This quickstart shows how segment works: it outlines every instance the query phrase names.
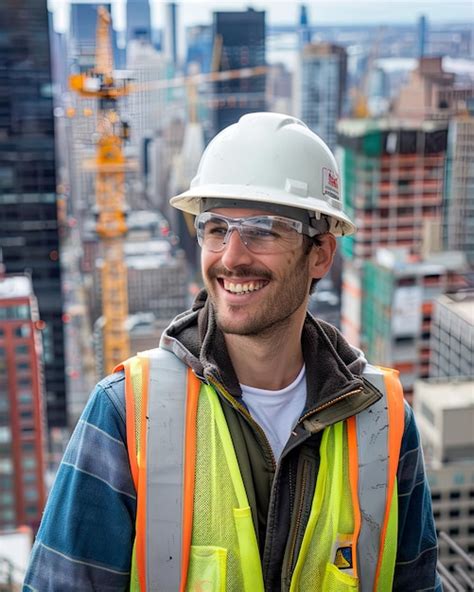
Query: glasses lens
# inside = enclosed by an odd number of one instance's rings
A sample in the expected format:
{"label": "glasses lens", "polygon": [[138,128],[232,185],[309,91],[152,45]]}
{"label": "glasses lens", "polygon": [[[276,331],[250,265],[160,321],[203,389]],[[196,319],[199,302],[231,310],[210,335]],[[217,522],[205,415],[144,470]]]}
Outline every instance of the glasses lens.
{"label": "glasses lens", "polygon": [[255,253],[268,253],[283,252],[294,248],[300,244],[301,240],[301,234],[297,231],[298,223],[293,221],[271,216],[263,216],[249,218],[242,221],[241,230],[242,239],[250,250]]}
{"label": "glasses lens", "polygon": [[301,223],[288,219],[271,216],[262,216],[239,219],[228,218],[210,213],[204,213],[197,216],[196,223],[198,241],[200,245],[213,252],[218,252],[224,249],[226,243],[229,239],[228,235],[229,229],[238,231],[242,241],[250,251],[259,254],[282,252],[294,248],[301,243]]}
{"label": "glasses lens", "polygon": [[199,244],[209,250],[214,252],[218,252],[224,248],[224,242],[229,226],[227,219],[219,216],[213,216],[207,213],[205,213],[198,216],[196,220],[196,225],[198,240]]}

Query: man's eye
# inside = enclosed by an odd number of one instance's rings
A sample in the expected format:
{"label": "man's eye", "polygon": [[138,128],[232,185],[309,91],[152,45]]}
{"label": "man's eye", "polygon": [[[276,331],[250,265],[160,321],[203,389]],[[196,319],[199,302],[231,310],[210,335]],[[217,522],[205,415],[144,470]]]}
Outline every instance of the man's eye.
{"label": "man's eye", "polygon": [[227,231],[227,226],[223,225],[215,225],[211,226],[207,226],[205,230],[207,234],[215,236],[225,236],[225,235]]}
{"label": "man's eye", "polygon": [[277,237],[278,235],[274,232],[268,229],[255,227],[253,228],[249,228],[245,230],[247,235],[252,238],[259,239],[272,239]]}

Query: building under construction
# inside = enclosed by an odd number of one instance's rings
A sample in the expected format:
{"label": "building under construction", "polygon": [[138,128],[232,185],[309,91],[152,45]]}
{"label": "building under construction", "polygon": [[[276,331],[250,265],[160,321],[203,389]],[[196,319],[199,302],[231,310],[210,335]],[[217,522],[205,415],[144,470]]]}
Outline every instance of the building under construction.
{"label": "building under construction", "polygon": [[375,260],[364,260],[362,265],[361,304],[361,344],[369,359],[375,363],[392,367],[399,370],[405,395],[410,401],[416,378],[428,378],[430,359],[430,341],[434,303],[437,297],[449,291],[454,291],[465,285],[462,273],[465,268],[465,258],[459,253],[445,253],[431,260],[415,261],[405,253],[380,249]]}
{"label": "building under construction", "polygon": [[342,241],[343,256],[348,260],[372,258],[379,247],[407,247],[412,254],[421,254],[423,246],[423,235],[427,227],[433,228],[440,224],[441,209],[443,198],[444,171],[447,142],[447,123],[430,121],[421,121],[417,123],[410,121],[384,119],[380,120],[342,120],[338,127],[338,143],[342,147],[341,164],[346,213],[355,221],[358,228],[357,234]]}

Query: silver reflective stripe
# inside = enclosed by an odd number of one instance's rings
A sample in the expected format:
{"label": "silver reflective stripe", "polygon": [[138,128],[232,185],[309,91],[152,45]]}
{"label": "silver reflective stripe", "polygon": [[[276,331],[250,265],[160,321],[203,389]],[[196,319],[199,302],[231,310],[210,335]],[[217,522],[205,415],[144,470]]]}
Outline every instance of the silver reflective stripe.
{"label": "silver reflective stripe", "polygon": [[147,571],[146,576],[147,592],[176,592],[179,588],[181,565],[182,512],[183,500],[183,465],[185,422],[185,401],[187,389],[187,367],[169,351],[158,348],[141,354],[150,358],[147,423],[147,478],[146,543]]}
{"label": "silver reflective stripe", "polygon": [[356,425],[358,449],[359,475],[358,487],[361,518],[361,527],[357,546],[359,585],[360,592],[373,592],[381,542],[380,538],[386,510],[388,482],[388,420],[387,399],[383,373],[374,367],[368,366],[364,372],[364,377],[380,390],[383,395],[381,399],[364,411],[356,415]]}

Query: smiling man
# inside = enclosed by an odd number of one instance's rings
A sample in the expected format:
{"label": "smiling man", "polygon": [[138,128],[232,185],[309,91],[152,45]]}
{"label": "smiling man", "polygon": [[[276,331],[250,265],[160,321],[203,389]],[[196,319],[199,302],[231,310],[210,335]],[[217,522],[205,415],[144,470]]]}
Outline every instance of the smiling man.
{"label": "smiling man", "polygon": [[52,590],[229,591],[236,592],[442,590],[436,575],[437,543],[417,428],[410,408],[405,404],[396,372],[369,365],[360,351],[350,346],[335,328],[307,314],[308,296],[332,265],[337,236],[352,234],[356,228],[341,207],[337,163],[326,145],[298,119],[280,114],[253,113],[221,132],[208,146],[189,190],[171,199],[171,205],[196,216],[195,227],[202,254],[202,271],[205,287],[190,310],[178,316],[163,334],[159,347],[129,359],[96,387],[64,456],[35,544],[24,589]]}

